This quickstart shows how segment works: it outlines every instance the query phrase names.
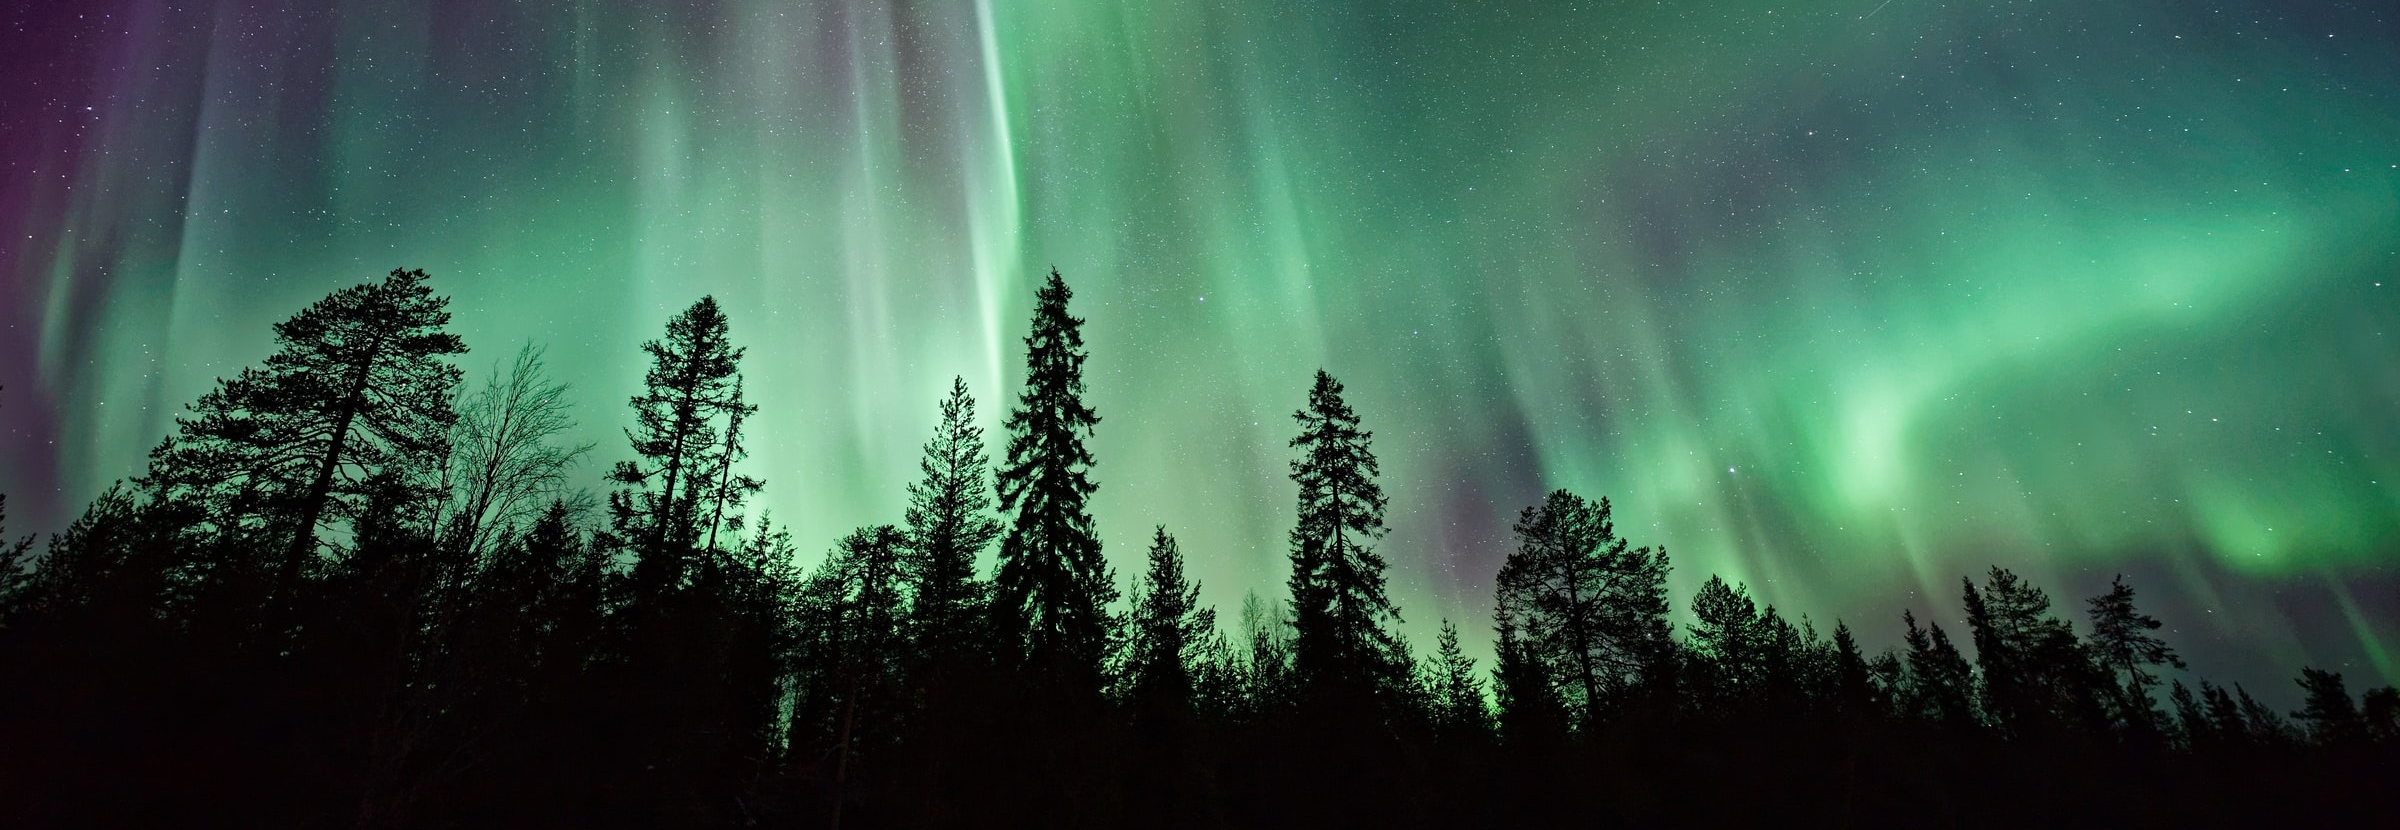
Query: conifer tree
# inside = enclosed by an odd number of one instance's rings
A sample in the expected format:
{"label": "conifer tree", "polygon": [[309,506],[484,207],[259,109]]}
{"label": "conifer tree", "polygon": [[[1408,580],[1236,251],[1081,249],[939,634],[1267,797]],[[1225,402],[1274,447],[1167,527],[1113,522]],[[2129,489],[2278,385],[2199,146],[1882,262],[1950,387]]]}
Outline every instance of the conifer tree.
{"label": "conifer tree", "polygon": [[665,339],[648,341],[641,347],[651,358],[642,393],[631,398],[637,425],[626,433],[639,460],[618,462],[608,478],[621,487],[608,497],[616,544],[630,545],[635,551],[634,587],[638,595],[651,596],[682,585],[688,574],[692,549],[702,542],[701,505],[711,489],[712,480],[728,462],[719,424],[756,411],[738,396],[738,364],[745,351],[729,343],[727,319],[713,297],[704,297],[668,321]]}
{"label": "conifer tree", "polygon": [[1669,564],[1664,550],[1633,547],[1615,533],[1609,501],[1592,502],[1563,489],[1550,493],[1541,505],[1525,508],[1514,528],[1520,545],[1505,560],[1498,579],[1497,606],[1506,623],[1514,626],[1531,659],[1543,662],[1550,673],[1562,680],[1566,699],[1585,730],[1597,725],[1611,699],[1659,671],[1673,647],[1666,619],[1668,607],[1665,585]]}
{"label": "conifer tree", "polygon": [[832,778],[847,779],[853,764],[899,736],[897,720],[908,704],[901,697],[906,586],[902,570],[906,539],[899,529],[886,525],[859,529],[844,538],[802,589],[797,611],[803,636],[803,670],[790,721],[790,745],[800,758],[825,758]]}
{"label": "conifer tree", "polygon": [[1878,704],[1873,678],[1874,673],[1846,623],[1838,620],[1831,644],[1834,676],[1833,681],[1836,705],[1843,712],[1861,714],[1874,710]]}
{"label": "conifer tree", "polygon": [[975,402],[961,378],[955,378],[950,393],[940,404],[941,418],[932,438],[926,443],[920,463],[921,480],[908,486],[909,503],[905,515],[909,573],[915,594],[910,613],[921,651],[934,651],[965,636],[972,617],[982,609],[985,589],[976,579],[977,557],[1001,533],[1001,525],[991,517],[990,477],[980,428],[975,423]]}
{"label": "conifer tree", "polygon": [[1175,539],[1159,526],[1147,557],[1147,570],[1133,592],[1128,667],[1133,697],[1145,705],[1180,710],[1188,707],[1193,692],[1194,669],[1215,629],[1215,610],[1198,605],[1199,584],[1186,577],[1183,557]]}
{"label": "conifer tree", "polygon": [[717,468],[706,483],[707,489],[703,497],[710,507],[707,536],[702,549],[717,552],[719,532],[740,533],[744,523],[740,509],[747,499],[763,489],[764,481],[734,471],[735,465],[748,457],[747,447],[742,441],[742,429],[745,418],[757,408],[744,402],[741,378],[736,375],[730,403],[726,408],[727,422],[715,460]]}
{"label": "conifer tree", "polygon": [[1343,385],[1319,369],[1305,407],[1293,413],[1302,430],[1290,443],[1302,456],[1291,463],[1291,477],[1298,486],[1298,520],[1290,535],[1292,572],[1289,580],[1295,624],[1294,665],[1300,681],[1312,690],[1346,695],[1387,691],[1406,678],[1399,673],[1398,644],[1388,627],[1400,619],[1386,592],[1385,560],[1371,545],[1384,534],[1383,513],[1387,499],[1375,479],[1380,469],[1369,445],[1373,433],[1359,428],[1359,418],[1342,397]]}
{"label": "conifer tree", "polygon": [[1974,677],[1972,668],[1937,622],[1928,621],[1925,628],[1919,627],[1911,612],[1904,611],[1903,617],[1906,628],[1907,661],[1912,687],[1910,691],[1913,714],[1940,723],[1953,726],[1974,726],[1980,721],[1974,703]]}
{"label": "conifer tree", "polygon": [[1241,615],[1243,645],[1242,666],[1246,714],[1254,716],[1281,710],[1292,702],[1298,690],[1293,668],[1293,623],[1288,604],[1275,604],[1252,591],[1245,594]]}
{"label": "conifer tree", "polygon": [[1496,661],[1493,672],[1499,734],[1503,743],[1522,748],[1538,747],[1562,739],[1566,732],[1568,721],[1566,706],[1558,694],[1557,685],[1548,668],[1519,635],[1514,623],[1503,614],[1497,622]]}
{"label": "conifer tree", "polygon": [[177,417],[177,435],[152,450],[149,471],[139,482],[157,499],[196,503],[219,534],[237,534],[283,545],[283,556],[271,566],[275,584],[287,588],[313,564],[324,522],[359,518],[376,475],[409,489],[431,488],[428,476],[448,450],[447,437],[457,416],[449,401],[461,373],[442,359],[467,351],[461,339],[448,332],[447,298],[432,294],[422,270],[394,270],[383,280],[336,291],[274,327],[277,350],[262,363],[218,384],[191,406],[191,417]]}
{"label": "conifer tree", "polygon": [[2211,748],[2219,741],[2219,737],[2199,697],[2179,680],[2170,681],[2169,701],[2174,713],[2176,726],[2185,749],[2199,751]]}
{"label": "conifer tree", "polygon": [[2089,616],[2093,629],[2090,641],[2096,658],[2115,676],[2121,709],[2129,723],[2147,729],[2155,726],[2158,713],[2149,691],[2159,680],[2144,668],[2161,665],[2182,668],[2186,665],[2164,641],[2150,633],[2163,626],[2159,620],[2139,612],[2135,607],[2133,590],[2120,574],[2113,580],[2110,592],[2089,599]]}
{"label": "conifer tree", "polygon": [[2303,708],[2293,715],[2307,724],[2307,735],[2312,742],[2325,746],[2351,746],[2365,737],[2365,723],[2340,674],[2313,668],[2304,668],[2297,682],[2305,694]]}
{"label": "conifer tree", "polygon": [[5,629],[20,604],[25,588],[34,579],[29,555],[34,546],[34,537],[30,534],[13,543],[6,539],[6,526],[5,495],[0,495],[0,629]]}
{"label": "conifer tree", "polygon": [[1491,715],[1482,679],[1476,672],[1475,661],[1464,654],[1459,642],[1457,627],[1450,621],[1444,618],[1436,644],[1436,655],[1427,678],[1427,696],[1432,708],[1432,720],[1437,734],[1456,740],[1487,736],[1491,729]]}
{"label": "conifer tree", "polygon": [[1764,672],[1761,622],[1757,609],[1744,587],[1730,585],[1714,574],[1695,593],[1691,603],[1695,621],[1691,626],[1690,644],[1701,670],[1697,689],[1705,699],[1701,703],[1720,705],[1746,695],[1762,681]]}
{"label": "conifer tree", "polygon": [[1118,598],[1087,504],[1097,486],[1088,475],[1094,459],[1085,444],[1099,418],[1084,402],[1082,320],[1068,313],[1071,291],[1054,268],[1038,293],[1027,344],[1025,388],[1005,425],[1010,434],[1005,465],[996,476],[1000,510],[1010,515],[995,574],[993,615],[1008,650],[1046,671],[1062,671],[1077,684],[1097,686],[1111,625],[1107,608]]}
{"label": "conifer tree", "polygon": [[2046,593],[2007,570],[1993,566],[1980,590],[1969,580],[1962,580],[1963,597],[1984,685],[1983,706],[1996,725],[2016,735],[2068,725],[2096,726],[2105,718],[2097,712],[2093,684],[2097,667],[2068,622],[2051,617]]}

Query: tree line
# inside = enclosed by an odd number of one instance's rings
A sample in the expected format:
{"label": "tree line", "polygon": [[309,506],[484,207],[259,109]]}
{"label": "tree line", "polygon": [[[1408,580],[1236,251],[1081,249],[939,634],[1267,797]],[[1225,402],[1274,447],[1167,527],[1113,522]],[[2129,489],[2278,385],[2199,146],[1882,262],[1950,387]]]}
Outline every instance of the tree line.
{"label": "tree line", "polygon": [[2041,589],[1998,567],[1961,585],[1971,659],[1943,625],[1903,612],[1904,646],[1867,656],[1843,621],[1826,633],[1713,576],[1688,601],[1694,624],[1672,624],[1667,551],[1620,535],[1609,500],[1558,490],[1522,511],[1496,585],[1494,665],[1478,666],[1446,619],[1429,654],[1402,638],[1379,551],[1387,503],[1371,438],[1336,378],[1319,370],[1296,413],[1290,476],[1297,492],[1285,595],[1248,598],[1230,626],[1204,605],[1171,529],[1156,527],[1135,575],[1113,573],[1094,529],[1083,326],[1055,269],[1036,292],[1023,379],[993,460],[964,380],[953,380],[898,522],[857,528],[806,570],[796,540],[748,502],[768,485],[743,464],[757,429],[726,312],[706,296],[666,322],[599,498],[568,484],[596,447],[569,443],[568,392],[529,345],[468,390],[446,305],[419,270],[329,294],[273,328],[275,352],[194,400],[137,479],[107,489],[62,533],[0,545],[0,815],[12,826],[210,824],[281,826],[1477,826],[1584,818],[1651,822],[1815,818],[1858,824],[1993,824],[2175,815],[2211,819],[2346,807],[2375,788],[2400,745],[2400,692],[2384,686],[2354,698],[2340,674],[2303,669],[2304,708],[2287,716],[2236,687],[2170,677],[2184,665],[2122,577],[2083,607],[2083,631]]}

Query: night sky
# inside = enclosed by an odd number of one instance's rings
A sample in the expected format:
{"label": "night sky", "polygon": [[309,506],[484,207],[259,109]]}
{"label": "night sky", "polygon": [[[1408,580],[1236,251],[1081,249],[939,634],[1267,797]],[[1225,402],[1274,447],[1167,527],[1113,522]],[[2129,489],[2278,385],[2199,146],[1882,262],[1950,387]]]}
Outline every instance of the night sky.
{"label": "night sky", "polygon": [[2400,14],[2384,3],[2118,1],[1216,2],[623,2],[19,2],[0,21],[0,472],[15,532],[55,529],[108,481],[133,474],[184,403],[268,351],[268,326],[324,293],[402,267],[427,269],[452,302],[472,383],[530,339],[575,388],[590,487],[620,457],[644,340],[703,292],[727,303],[758,417],[750,469],[812,557],[850,527],[895,521],[951,376],[965,377],[994,433],[1021,380],[1022,339],[1038,277],[1054,265],[1070,280],[1090,346],[1099,529],[1122,576],[1157,523],[1179,536],[1213,604],[1284,590],[1292,417],[1320,365],[1344,381],[1384,463],[1393,592],[1420,647],[1444,615],[1487,641],[1491,585],[1516,511],[1552,487],[1610,498],[1634,543],[1668,546],[1677,607],[1713,572],[1827,628],[1843,617],[1875,648],[1896,641],[1901,609],[1955,622],[1959,577],[1998,563],[2037,580],[2071,613],[2124,571],[2200,673],[2287,703],[2303,662],[2376,683],[2400,681],[2400,76]]}

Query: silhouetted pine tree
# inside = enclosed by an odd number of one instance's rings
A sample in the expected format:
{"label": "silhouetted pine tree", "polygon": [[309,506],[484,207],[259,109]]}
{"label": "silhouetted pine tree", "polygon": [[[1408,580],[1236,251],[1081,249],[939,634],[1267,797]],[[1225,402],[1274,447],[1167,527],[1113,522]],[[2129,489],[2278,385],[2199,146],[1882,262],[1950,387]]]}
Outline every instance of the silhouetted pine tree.
{"label": "silhouetted pine tree", "polygon": [[2128,724],[2143,732],[2157,729],[2159,711],[2149,691],[2159,679],[2144,669],[2150,666],[2184,667],[2184,663],[2164,641],[2150,633],[2163,625],[2158,619],[2139,613],[2135,606],[2133,589],[2118,574],[2108,593],[2089,599],[2089,616],[2093,629],[2089,640],[2095,657],[2112,673],[2120,711]]}
{"label": "silhouetted pine tree", "polygon": [[745,522],[740,510],[747,499],[763,489],[764,481],[735,471],[735,465],[749,456],[742,439],[744,419],[757,408],[744,402],[741,377],[736,374],[729,404],[725,408],[727,423],[714,460],[716,468],[705,483],[707,489],[701,497],[710,510],[706,538],[701,547],[705,550],[719,550],[719,532],[739,533]]}
{"label": "silhouetted pine tree", "polygon": [[1463,653],[1455,624],[1444,618],[1436,644],[1436,655],[1425,678],[1433,728],[1437,736],[1450,741],[1488,739],[1492,729],[1492,717],[1482,678],[1477,673],[1474,660]]}
{"label": "silhouetted pine tree", "polygon": [[2236,683],[2234,690],[2243,727],[2252,742],[2264,746],[2282,746],[2296,743],[2302,737],[2294,726],[2280,713],[2249,695],[2240,685]]}
{"label": "silhouetted pine tree", "polygon": [[728,320],[712,297],[704,297],[667,321],[665,338],[642,344],[651,361],[641,393],[630,398],[637,422],[626,434],[638,459],[618,463],[608,478],[619,487],[609,497],[611,532],[599,538],[601,548],[633,556],[631,572],[617,587],[611,634],[618,644],[598,674],[621,735],[605,808],[661,825],[699,823],[739,814],[746,785],[773,755],[779,616],[762,597],[774,592],[765,562],[711,545],[712,525],[732,523],[717,512],[762,485],[730,471],[740,458],[739,421],[756,411],[740,394],[739,362],[745,351],[730,344]]}
{"label": "silhouetted pine tree", "polygon": [[1635,548],[1616,534],[1607,499],[1594,503],[1561,489],[1550,493],[1541,505],[1524,509],[1515,527],[1519,545],[1503,563],[1495,596],[1499,614],[1513,627],[1529,658],[1541,662],[1551,675],[1560,679],[1567,704],[1576,712],[1578,729],[1594,729],[1613,699],[1663,671],[1673,652],[1666,615],[1669,607],[1664,583],[1670,565],[1663,549]]}
{"label": "silhouetted pine tree", "polygon": [[1975,681],[1973,670],[1938,623],[1929,621],[1921,630],[1911,612],[1904,611],[1903,618],[1907,628],[1905,638],[1910,685],[1907,696],[1911,714],[1939,724],[1955,727],[1972,727],[1980,724],[1981,718],[1974,701]]}
{"label": "silhouetted pine tree", "polygon": [[1380,470],[1370,447],[1372,433],[1359,428],[1359,418],[1341,397],[1343,385],[1320,369],[1304,408],[1293,413],[1302,430],[1290,443],[1302,456],[1291,463],[1291,477],[1298,486],[1298,519],[1290,535],[1292,572],[1289,578],[1295,630],[1294,665],[1299,680],[1310,693],[1338,696],[1372,695],[1392,691],[1408,678],[1400,672],[1399,643],[1387,627],[1400,619],[1386,592],[1385,562],[1371,545],[1384,534],[1383,513],[1387,499],[1375,479]]}
{"label": "silhouetted pine tree", "polygon": [[2108,723],[2100,704],[2109,697],[2092,657],[2073,633],[2071,623],[2050,616],[2047,594],[2002,568],[1993,567],[1980,591],[1970,580],[1962,580],[1964,600],[1984,688],[1984,708],[1998,727],[2014,735],[2023,736],[2065,728],[2100,728]]}
{"label": "silhouetted pine tree", "polygon": [[695,548],[702,542],[702,505],[712,494],[712,480],[728,463],[718,423],[756,411],[740,400],[738,367],[744,350],[729,343],[727,319],[713,297],[704,297],[668,321],[665,339],[645,342],[641,348],[651,357],[642,392],[631,399],[637,425],[626,433],[639,460],[618,462],[608,477],[621,488],[608,496],[615,543],[629,546],[636,557],[632,587],[637,601],[652,601],[688,580]]}
{"label": "silhouetted pine tree", "polygon": [[994,584],[993,615],[1007,649],[1031,664],[1074,685],[1098,689],[1112,624],[1107,608],[1118,598],[1087,505],[1096,485],[1088,475],[1094,459],[1084,443],[1099,418],[1084,402],[1082,321],[1067,312],[1072,293],[1054,268],[1038,294],[1027,343],[1025,388],[1005,425],[1010,434],[1006,463],[996,476],[1000,509],[1011,518],[1001,544]]}
{"label": "silhouetted pine tree", "polygon": [[1569,721],[1566,704],[1559,696],[1556,682],[1545,664],[1519,635],[1513,622],[1503,615],[1497,623],[1496,660],[1493,672],[1499,736],[1503,744],[1530,749],[1554,744],[1565,736]]}
{"label": "silhouetted pine tree", "polygon": [[906,586],[903,570],[907,539],[897,528],[886,525],[859,529],[846,536],[807,582],[797,604],[803,641],[789,740],[795,761],[813,767],[812,776],[831,786],[837,806],[857,796],[855,781],[903,736],[903,716],[910,707],[904,687]]}
{"label": "silhouetted pine tree", "polygon": [[1299,690],[1293,667],[1293,624],[1288,604],[1275,603],[1250,592],[1245,594],[1241,617],[1243,639],[1241,661],[1243,716],[1254,720],[1269,714],[1282,712],[1294,702]]}
{"label": "silhouetted pine tree", "polygon": [[983,610],[987,588],[976,580],[977,557],[1001,533],[1001,525],[990,517],[990,480],[980,428],[975,425],[975,404],[961,378],[955,378],[950,393],[940,404],[941,419],[920,460],[921,480],[908,486],[909,502],[905,516],[909,556],[906,564],[915,595],[909,614],[919,652],[940,652],[954,644],[972,645],[971,631]]}
{"label": "silhouetted pine tree", "polygon": [[422,270],[395,270],[383,280],[336,291],[274,327],[277,350],[262,363],[218,384],[190,406],[192,417],[177,417],[177,435],[152,450],[148,473],[138,481],[157,500],[194,502],[207,522],[199,530],[256,545],[282,546],[282,556],[268,566],[274,590],[288,593],[315,563],[320,527],[326,520],[359,519],[376,474],[388,474],[383,484],[416,490],[433,486],[427,479],[448,449],[448,433],[457,416],[449,401],[461,373],[442,359],[467,351],[461,340],[447,331],[447,298],[432,294]]}
{"label": "silhouetted pine tree", "polygon": [[2176,729],[2185,749],[2195,751],[2208,751],[2223,743],[2223,738],[2209,718],[2207,710],[2199,697],[2179,680],[2170,681],[2169,701],[2175,718]]}
{"label": "silhouetted pine tree", "polygon": [[2361,743],[2365,737],[2365,723],[2340,674],[2312,668],[2304,668],[2297,682],[2305,694],[2303,708],[2293,713],[2294,717],[2306,723],[2308,740],[2323,746],[2346,747]]}
{"label": "silhouetted pine tree", "polygon": [[1845,623],[1838,620],[1831,644],[1834,701],[1836,710],[1846,714],[1864,715],[1879,710],[1883,705],[1874,681],[1874,672],[1858,646],[1852,633]]}
{"label": "silhouetted pine tree", "polygon": [[1757,609],[1743,587],[1730,585],[1714,575],[1695,592],[1691,604],[1695,621],[1690,627],[1690,647],[1696,663],[1687,687],[1703,710],[1719,710],[1738,704],[1767,680],[1765,635]]}
{"label": "silhouetted pine tree", "polygon": [[22,602],[26,588],[35,578],[29,554],[34,549],[35,537],[29,534],[14,542],[7,541],[6,524],[6,496],[0,494],[0,630],[5,630]]}
{"label": "silhouetted pine tree", "polygon": [[1183,713],[1189,711],[1194,681],[1194,669],[1215,626],[1215,611],[1198,605],[1199,583],[1186,579],[1183,557],[1175,539],[1159,526],[1147,557],[1147,570],[1133,590],[1130,639],[1126,669],[1131,698],[1143,709],[1155,712]]}

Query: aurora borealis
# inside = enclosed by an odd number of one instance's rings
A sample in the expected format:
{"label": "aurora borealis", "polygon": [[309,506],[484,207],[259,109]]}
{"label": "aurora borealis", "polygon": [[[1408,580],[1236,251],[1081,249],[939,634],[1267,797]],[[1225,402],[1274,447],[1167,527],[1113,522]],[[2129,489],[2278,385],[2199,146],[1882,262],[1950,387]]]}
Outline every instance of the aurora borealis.
{"label": "aurora borealis", "polygon": [[1714,572],[1828,628],[1840,616],[1880,648],[1906,606],[1955,618],[1958,578],[2000,563],[2047,585],[2068,614],[2123,570],[2200,672],[2284,697],[2299,663],[2400,680],[2400,20],[2375,4],[2119,2],[1159,2],[188,2],[21,4],[0,33],[0,481],[17,531],[55,529],[109,481],[134,474],[184,402],[267,351],[268,326],[329,289],[421,267],[451,296],[471,382],[530,339],[575,389],[591,487],[617,457],[646,338],[703,292],[727,304],[759,421],[749,471],[769,482],[762,503],[814,552],[853,526],[896,521],[941,392],[963,375],[994,432],[1015,395],[1032,290],[1054,264],[1074,287],[1089,344],[1099,528],[1122,577],[1155,523],[1168,526],[1219,608],[1283,590],[1292,419],[1318,366],[1341,378],[1384,460],[1394,595],[1421,645],[1444,615],[1480,638],[1514,513],[1556,486],[1610,499],[1635,543],[1668,546],[1678,607]]}

